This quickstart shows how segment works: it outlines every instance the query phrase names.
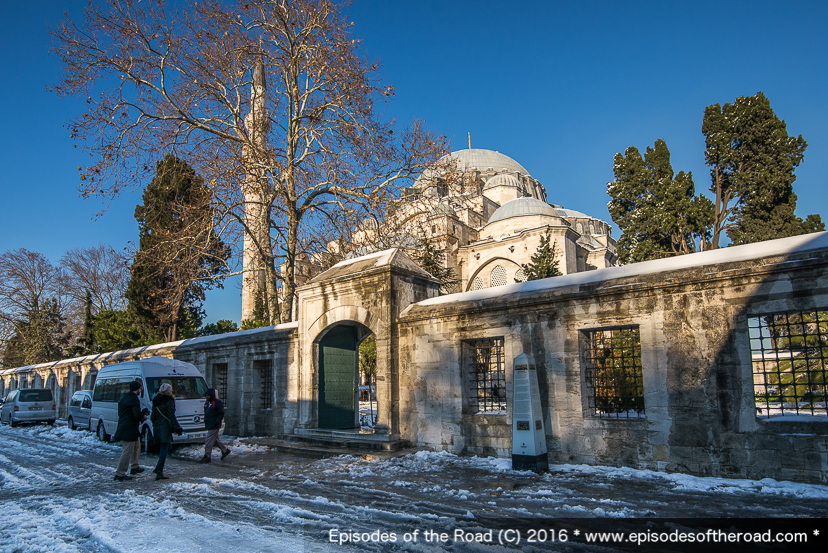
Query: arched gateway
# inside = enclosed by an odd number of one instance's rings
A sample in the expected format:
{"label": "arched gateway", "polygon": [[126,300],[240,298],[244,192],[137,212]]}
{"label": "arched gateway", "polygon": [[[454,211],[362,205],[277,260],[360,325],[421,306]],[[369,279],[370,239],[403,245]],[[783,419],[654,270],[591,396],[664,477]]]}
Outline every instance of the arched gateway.
{"label": "arched gateway", "polygon": [[298,429],[339,430],[358,429],[358,345],[365,337],[374,334],[376,339],[376,421],[373,427],[375,433],[396,435],[399,431],[399,363],[395,345],[398,340],[396,322],[401,312],[410,304],[436,296],[440,283],[419,267],[398,249],[392,249],[355,259],[341,262],[298,289],[298,336],[300,352],[297,383]]}
{"label": "arched gateway", "polygon": [[360,428],[359,414],[359,387],[360,383],[359,364],[359,346],[362,340],[372,332],[366,326],[356,323],[347,322],[335,324],[327,328],[320,337],[317,344],[318,360],[317,364],[318,380],[318,428],[323,429],[345,429]]}

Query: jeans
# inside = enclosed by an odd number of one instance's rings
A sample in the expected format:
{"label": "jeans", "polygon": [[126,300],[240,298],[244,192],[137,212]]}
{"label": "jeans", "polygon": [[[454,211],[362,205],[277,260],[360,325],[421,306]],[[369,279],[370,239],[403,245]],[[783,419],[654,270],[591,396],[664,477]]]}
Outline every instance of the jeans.
{"label": "jeans", "polygon": [[157,474],[162,474],[164,467],[166,458],[168,453],[171,448],[172,443],[166,442],[168,443],[159,443],[159,455],[157,463],[154,472]]}

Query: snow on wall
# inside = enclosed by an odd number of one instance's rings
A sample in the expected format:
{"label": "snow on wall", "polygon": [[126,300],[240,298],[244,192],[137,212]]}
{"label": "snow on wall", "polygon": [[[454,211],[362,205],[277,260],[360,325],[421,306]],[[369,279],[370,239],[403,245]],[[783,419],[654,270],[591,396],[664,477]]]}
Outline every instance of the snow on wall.
{"label": "snow on wall", "polygon": [[828,248],[828,231],[739,246],[735,246],[669,258],[642,262],[621,266],[576,273],[539,280],[441,296],[422,301],[415,305],[423,307],[458,302],[471,302],[506,296],[511,294],[528,293],[591,283],[620,278],[654,274],[709,265],[753,260],[767,257],[792,254],[813,250]]}

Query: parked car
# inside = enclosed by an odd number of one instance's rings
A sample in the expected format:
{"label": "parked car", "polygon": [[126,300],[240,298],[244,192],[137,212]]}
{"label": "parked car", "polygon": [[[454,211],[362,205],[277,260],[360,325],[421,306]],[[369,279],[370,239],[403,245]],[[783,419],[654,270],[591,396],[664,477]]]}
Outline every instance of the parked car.
{"label": "parked car", "polygon": [[[176,399],[176,417],[183,430],[183,434],[174,438],[175,443],[204,443],[206,435],[203,419],[203,406],[207,384],[198,369],[191,363],[154,356],[149,358],[105,366],[98,371],[92,396],[91,425],[100,440],[106,442],[115,431],[118,421],[117,408],[118,402],[129,390],[129,382],[139,380],[144,384],[144,390],[139,397],[141,407],[149,412],[152,407],[151,402],[162,384],[166,383],[172,386]],[[148,419],[141,426],[141,436],[142,448],[146,449],[151,442],[152,434],[152,422]]]}
{"label": "parked car", "polygon": [[91,430],[91,418],[92,394],[92,390],[84,390],[75,392],[70,400],[67,421],[68,427],[73,430],[80,428]]}
{"label": "parked car", "polygon": [[23,423],[31,423],[44,422],[49,425],[54,424],[56,416],[56,408],[51,389],[30,388],[32,389],[19,389],[11,392],[7,395],[0,411],[0,421],[13,426]]}

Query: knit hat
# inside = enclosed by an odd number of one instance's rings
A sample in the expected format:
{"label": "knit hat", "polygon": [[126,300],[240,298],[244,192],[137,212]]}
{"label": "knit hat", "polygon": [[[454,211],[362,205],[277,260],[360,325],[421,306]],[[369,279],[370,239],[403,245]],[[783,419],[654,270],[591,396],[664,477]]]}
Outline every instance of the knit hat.
{"label": "knit hat", "polygon": [[129,383],[129,390],[132,392],[136,391],[142,388],[142,383],[136,380]]}

